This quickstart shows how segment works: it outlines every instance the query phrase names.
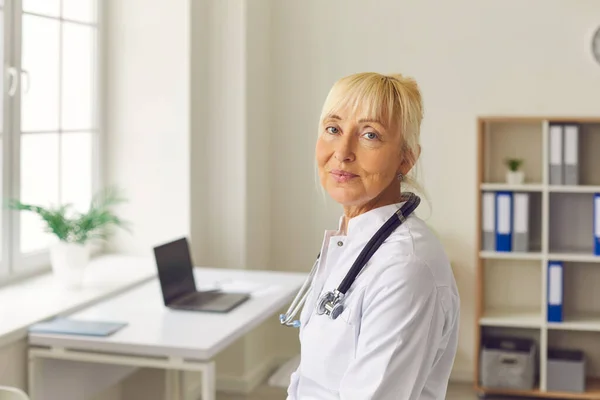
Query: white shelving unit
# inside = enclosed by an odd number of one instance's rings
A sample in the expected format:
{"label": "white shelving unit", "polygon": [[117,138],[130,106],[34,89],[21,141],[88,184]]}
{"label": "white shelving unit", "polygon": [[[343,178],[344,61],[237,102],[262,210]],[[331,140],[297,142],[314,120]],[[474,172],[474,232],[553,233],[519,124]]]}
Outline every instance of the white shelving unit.
{"label": "white shelving unit", "polygon": [[[529,220],[531,248],[526,252],[499,252],[483,250],[483,240],[479,234],[476,258],[477,273],[476,342],[475,387],[481,394],[566,399],[600,399],[600,256],[593,255],[593,195],[600,192],[600,118],[562,117],[481,117],[478,122],[478,147],[479,157],[477,202],[478,206],[477,230],[482,231],[482,192],[499,191],[525,192],[530,194]],[[534,390],[521,391],[481,387],[480,366],[481,338],[486,335],[514,336],[534,339],[539,349],[537,385]],[[579,141],[579,185],[549,185],[549,131],[551,123],[575,123],[580,126]],[[547,351],[549,347],[584,350],[586,359],[586,393],[554,392],[547,390]],[[560,323],[547,322],[547,264],[553,260],[562,261],[564,266],[564,321]],[[525,183],[518,185],[506,184],[504,160],[508,157],[524,159]]]}

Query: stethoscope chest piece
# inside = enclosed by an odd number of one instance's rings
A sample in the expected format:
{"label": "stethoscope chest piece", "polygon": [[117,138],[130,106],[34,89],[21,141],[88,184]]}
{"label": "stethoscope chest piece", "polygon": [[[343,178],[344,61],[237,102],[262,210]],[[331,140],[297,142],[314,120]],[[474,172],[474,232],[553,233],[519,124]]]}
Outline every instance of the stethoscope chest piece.
{"label": "stethoscope chest piece", "polygon": [[343,294],[336,290],[333,292],[329,291],[323,294],[319,299],[317,304],[316,311],[318,315],[326,314],[332,319],[334,320],[342,313],[344,309],[343,305],[341,301]]}

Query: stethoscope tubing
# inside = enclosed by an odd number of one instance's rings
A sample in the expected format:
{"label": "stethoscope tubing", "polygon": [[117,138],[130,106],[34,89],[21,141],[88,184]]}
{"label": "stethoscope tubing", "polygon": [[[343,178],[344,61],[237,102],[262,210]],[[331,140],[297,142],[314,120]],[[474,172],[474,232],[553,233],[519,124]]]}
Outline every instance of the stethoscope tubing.
{"label": "stethoscope tubing", "polygon": [[414,210],[419,205],[420,201],[418,197],[411,194],[404,208],[400,208],[395,214],[395,216],[387,220],[377,232],[373,236],[365,246],[357,258],[346,276],[345,276],[337,290],[344,296],[354,281],[358,276],[361,270],[375,252],[398,226],[402,224],[407,216],[409,216]]}
{"label": "stethoscope tubing", "polygon": [[[418,206],[420,202],[420,198],[412,193],[408,193],[403,197],[408,197],[405,204],[399,209],[378,230],[367,243],[338,287],[334,292],[325,294],[326,296],[330,295],[333,300],[334,304],[341,300],[345,295],[368,261],[378,248],[382,245],[392,232],[406,220]],[[285,314],[280,315],[280,323],[288,326],[299,327],[301,322],[297,320],[292,321],[303,305],[311,292],[315,273],[319,263],[320,257],[320,252],[308,276]]]}
{"label": "stethoscope tubing", "polygon": [[302,286],[293,300],[285,314],[280,314],[280,323],[290,326],[299,327],[299,321],[292,321],[295,316],[300,310],[312,290],[312,284],[320,256],[320,252],[308,276],[305,280]]}

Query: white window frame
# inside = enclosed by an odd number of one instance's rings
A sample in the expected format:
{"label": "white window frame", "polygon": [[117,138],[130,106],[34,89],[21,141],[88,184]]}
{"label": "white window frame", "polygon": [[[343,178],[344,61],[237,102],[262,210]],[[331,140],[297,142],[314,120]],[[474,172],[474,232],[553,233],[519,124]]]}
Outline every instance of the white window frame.
{"label": "white window frame", "polygon": [[[3,105],[4,121],[2,141],[2,198],[20,198],[20,141],[21,129],[20,125],[21,87],[23,75],[21,65],[22,31],[22,0],[4,0],[4,76]],[[102,61],[104,52],[102,37],[104,33],[102,28],[103,16],[103,0],[95,0],[96,12],[96,23],[85,23],[68,19],[62,17],[63,0],[60,0],[60,17],[50,17],[34,13],[29,14],[61,21],[59,47],[60,57],[62,61],[62,38],[63,22],[69,22],[96,28],[95,43],[97,49],[93,53],[94,81],[92,105],[92,129],[88,132],[92,133],[92,176],[91,187],[94,194],[101,186],[103,181],[102,170],[103,131],[102,116],[104,70]],[[9,210],[3,206],[2,217],[2,252],[0,264],[0,286],[46,272],[50,270],[50,261],[48,248],[34,253],[20,254],[20,220],[21,212]],[[8,86],[10,82],[8,70],[9,66],[22,73],[16,73],[17,90],[14,96],[8,96]],[[59,127],[59,133],[70,132]],[[59,83],[59,96],[63,87]],[[59,97],[59,110],[62,105]],[[29,133],[25,134],[45,134],[45,133]]]}

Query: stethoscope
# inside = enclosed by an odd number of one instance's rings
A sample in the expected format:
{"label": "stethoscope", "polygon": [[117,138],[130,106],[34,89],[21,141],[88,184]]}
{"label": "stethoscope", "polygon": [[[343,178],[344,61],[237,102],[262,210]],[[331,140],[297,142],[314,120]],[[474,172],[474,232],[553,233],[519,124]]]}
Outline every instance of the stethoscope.
{"label": "stethoscope", "polygon": [[[382,225],[365,246],[344,278],[338,288],[333,291],[328,291],[321,295],[316,305],[316,312],[319,316],[324,314],[334,320],[344,311],[343,300],[347,291],[358,276],[363,268],[374,253],[396,228],[400,226],[417,207],[420,203],[420,198],[416,195],[406,191],[402,196],[402,200],[406,202]],[[321,254],[319,254],[308,276],[285,314],[281,314],[279,318],[282,325],[291,326],[296,328],[300,327],[300,321],[293,319],[305,302],[309,294],[312,289],[312,285]]]}

